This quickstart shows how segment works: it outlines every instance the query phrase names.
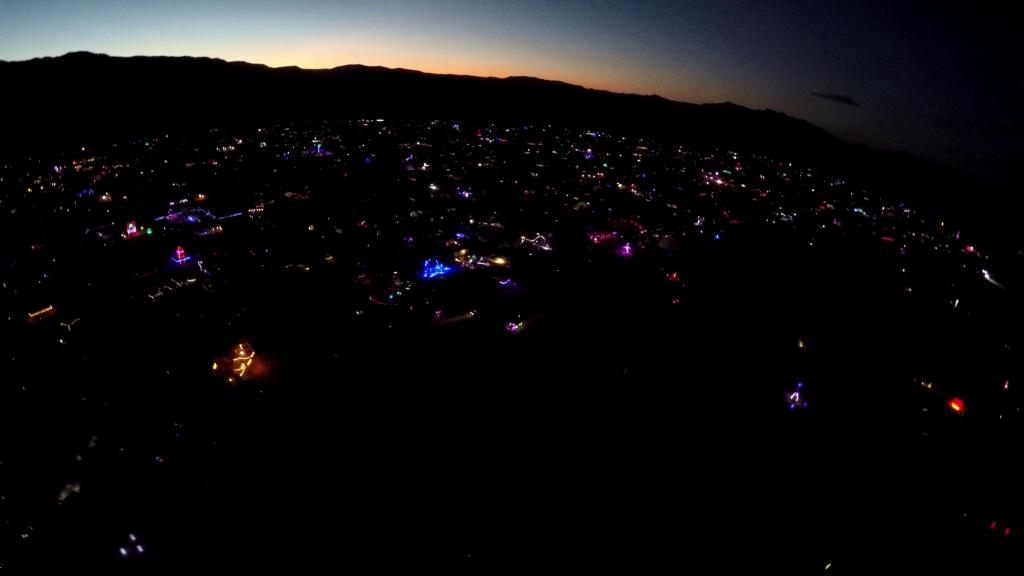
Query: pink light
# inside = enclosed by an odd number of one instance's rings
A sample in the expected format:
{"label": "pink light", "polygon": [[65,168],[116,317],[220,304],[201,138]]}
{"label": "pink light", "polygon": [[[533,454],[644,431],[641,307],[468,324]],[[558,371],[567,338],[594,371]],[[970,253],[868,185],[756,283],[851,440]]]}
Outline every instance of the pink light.
{"label": "pink light", "polygon": [[191,259],[191,256],[186,256],[185,251],[182,246],[178,246],[175,252],[175,258],[171,259],[180,264],[184,264],[187,261]]}
{"label": "pink light", "polygon": [[975,251],[975,247],[972,245],[968,245],[965,247],[965,251],[970,254],[973,254]]}
{"label": "pink light", "polygon": [[631,255],[633,250],[630,244],[628,243],[627,243],[622,247],[621,252],[624,256],[629,256]]}
{"label": "pink light", "polygon": [[1007,527],[1006,529],[1005,527],[1003,534],[1005,537],[1009,537],[1011,533],[1011,528]]}
{"label": "pink light", "polygon": [[617,236],[617,232],[611,231],[613,232],[596,232],[589,235],[589,239],[595,244],[599,244],[609,240]]}

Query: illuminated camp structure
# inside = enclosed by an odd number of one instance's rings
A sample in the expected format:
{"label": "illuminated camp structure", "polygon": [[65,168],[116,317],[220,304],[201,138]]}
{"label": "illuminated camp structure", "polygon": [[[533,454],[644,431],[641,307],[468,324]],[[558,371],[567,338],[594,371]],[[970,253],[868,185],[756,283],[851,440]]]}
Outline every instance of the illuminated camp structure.
{"label": "illuminated camp structure", "polygon": [[48,306],[39,310],[32,312],[28,312],[28,321],[31,322],[47,317],[56,313],[56,308],[52,305],[48,305]]}
{"label": "illuminated camp structure", "polygon": [[242,342],[234,350],[234,356],[232,360],[233,372],[240,377],[243,377],[253,362],[255,355],[254,351],[249,344]]}
{"label": "illuminated camp structure", "polygon": [[443,264],[439,261],[434,259],[428,259],[424,261],[421,276],[426,279],[429,279],[445,275],[451,272],[452,268]]}
{"label": "illuminated camp structure", "polygon": [[231,348],[229,353],[214,360],[212,364],[212,371],[216,374],[222,374],[227,377],[228,382],[233,382],[237,379],[242,379],[253,375],[255,356],[255,351],[248,342],[243,341]]}
{"label": "illuminated camp structure", "polygon": [[186,255],[184,248],[179,245],[175,251],[175,255],[171,260],[179,264],[183,264],[191,259],[191,255]]}

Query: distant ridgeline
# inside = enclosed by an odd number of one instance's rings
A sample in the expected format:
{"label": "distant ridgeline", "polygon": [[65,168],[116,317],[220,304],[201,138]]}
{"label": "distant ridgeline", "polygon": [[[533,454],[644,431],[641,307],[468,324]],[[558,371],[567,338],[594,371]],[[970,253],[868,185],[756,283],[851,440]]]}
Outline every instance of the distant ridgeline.
{"label": "distant ridgeline", "polygon": [[[923,187],[922,176],[931,173],[925,165],[901,154],[886,153],[842,141],[810,123],[770,110],[753,110],[730,103],[695,105],[652,96],[616,93],[528,77],[493,78],[432,74],[409,70],[353,65],[324,70],[307,70],[294,67],[272,68],[263,65],[192,57],[118,57],[82,52],[57,57],[0,63],[0,82],[5,88],[5,118],[0,149],[9,153],[104,142],[114,138],[160,132],[308,120],[359,118],[545,121],[668,138],[674,141],[762,153],[870,179],[905,195]],[[929,192],[944,181],[935,177]]]}

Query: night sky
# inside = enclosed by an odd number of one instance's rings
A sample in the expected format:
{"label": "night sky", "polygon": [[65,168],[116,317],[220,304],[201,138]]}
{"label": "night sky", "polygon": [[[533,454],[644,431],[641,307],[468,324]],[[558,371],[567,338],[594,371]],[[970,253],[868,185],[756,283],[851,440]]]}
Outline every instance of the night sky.
{"label": "night sky", "polygon": [[690,102],[732,101],[750,107],[775,109],[812,121],[839,136],[889,149],[903,150],[1006,183],[1020,164],[1024,120],[1018,104],[1023,91],[1010,8],[980,3],[784,0],[769,2],[737,0],[619,2],[603,0],[450,0],[352,2],[339,0],[257,1],[73,0],[1,0],[0,5],[0,60],[19,60],[83,50],[119,55],[198,55],[284,66],[324,68],[353,63],[410,68],[433,72],[502,76],[528,75],[620,91],[652,93]]}

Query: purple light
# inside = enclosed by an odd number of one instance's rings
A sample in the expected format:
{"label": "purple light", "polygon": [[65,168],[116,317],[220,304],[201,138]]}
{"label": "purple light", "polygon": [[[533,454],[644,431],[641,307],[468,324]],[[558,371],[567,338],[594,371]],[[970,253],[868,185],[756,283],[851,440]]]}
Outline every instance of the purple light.
{"label": "purple light", "polygon": [[630,244],[626,243],[621,249],[620,252],[623,256],[627,256],[627,257],[632,255],[633,250]]}

